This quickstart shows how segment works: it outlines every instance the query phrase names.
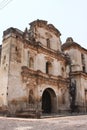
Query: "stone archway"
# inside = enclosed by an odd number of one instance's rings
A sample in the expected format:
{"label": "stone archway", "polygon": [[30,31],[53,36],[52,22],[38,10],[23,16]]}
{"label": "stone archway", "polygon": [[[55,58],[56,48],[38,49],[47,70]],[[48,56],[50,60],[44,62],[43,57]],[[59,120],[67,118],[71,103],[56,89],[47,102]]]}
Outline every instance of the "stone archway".
{"label": "stone archway", "polygon": [[46,89],[45,89],[42,95],[42,109],[43,113],[53,113],[57,112],[57,98],[55,93],[53,89],[49,88],[48,88]]}

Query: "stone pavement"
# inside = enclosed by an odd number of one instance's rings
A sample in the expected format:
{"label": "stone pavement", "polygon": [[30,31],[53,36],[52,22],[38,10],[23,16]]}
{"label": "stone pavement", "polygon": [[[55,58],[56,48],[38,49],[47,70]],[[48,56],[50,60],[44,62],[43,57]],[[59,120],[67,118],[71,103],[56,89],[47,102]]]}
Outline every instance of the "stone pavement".
{"label": "stone pavement", "polygon": [[73,116],[61,117],[53,118],[37,119],[30,119],[18,118],[14,118],[0,117],[0,130],[87,130],[87,115],[83,115],[79,116]]}

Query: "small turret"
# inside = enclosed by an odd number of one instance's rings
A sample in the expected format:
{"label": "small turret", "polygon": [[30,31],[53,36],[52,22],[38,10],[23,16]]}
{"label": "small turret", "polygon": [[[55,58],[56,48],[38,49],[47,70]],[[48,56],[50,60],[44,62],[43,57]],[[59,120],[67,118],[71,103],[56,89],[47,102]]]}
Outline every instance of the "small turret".
{"label": "small turret", "polygon": [[72,37],[68,37],[66,40],[66,43],[68,43],[71,42],[69,43],[74,42]]}
{"label": "small turret", "polygon": [[29,40],[29,33],[27,28],[26,27],[23,35],[23,37],[27,40]]}

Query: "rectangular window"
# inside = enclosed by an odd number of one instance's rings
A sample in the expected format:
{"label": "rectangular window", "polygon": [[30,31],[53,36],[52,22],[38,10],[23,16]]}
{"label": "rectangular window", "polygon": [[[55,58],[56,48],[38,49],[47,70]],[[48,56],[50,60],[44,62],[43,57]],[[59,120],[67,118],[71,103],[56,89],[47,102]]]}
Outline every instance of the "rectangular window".
{"label": "rectangular window", "polygon": [[84,54],[81,54],[82,67],[82,71],[85,72],[86,72],[85,62],[85,58]]}
{"label": "rectangular window", "polygon": [[50,48],[50,40],[49,39],[45,39],[47,40],[47,48]]}

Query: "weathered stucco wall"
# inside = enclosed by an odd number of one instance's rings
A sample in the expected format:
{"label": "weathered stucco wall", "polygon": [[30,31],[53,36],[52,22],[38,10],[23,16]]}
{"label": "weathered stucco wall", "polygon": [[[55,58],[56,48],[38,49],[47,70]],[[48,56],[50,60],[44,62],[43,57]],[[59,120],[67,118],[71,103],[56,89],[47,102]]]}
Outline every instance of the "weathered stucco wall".
{"label": "weathered stucco wall", "polygon": [[3,45],[2,46],[1,60],[0,71],[0,105],[7,105],[7,99],[8,91],[7,93],[8,85],[8,78],[9,70],[10,56],[10,50],[11,38],[10,38],[6,40],[5,40]]}
{"label": "weathered stucco wall", "polygon": [[[51,104],[51,112],[57,112],[67,110],[71,109],[70,108],[70,102],[69,87],[71,79],[74,79],[76,82],[76,103],[81,106],[81,104],[86,104],[86,98],[85,94],[87,89],[86,83],[87,85],[87,74],[86,76],[87,68],[87,51],[77,45],[73,47],[73,43],[72,46],[62,51],[61,48],[60,35],[59,31],[55,29],[52,25],[47,25],[46,22],[40,21],[39,20],[40,24],[35,24],[35,26],[31,27],[31,29],[24,32],[21,31],[17,29],[9,29],[6,31],[4,33],[2,48],[1,60],[0,73],[0,106],[3,105],[8,105],[10,111],[15,114],[16,110],[21,110],[22,108],[26,108],[29,103],[34,104],[40,104],[40,108],[43,109],[43,103],[45,102],[43,98],[44,93],[48,95],[52,103]],[[85,65],[85,72],[83,71],[82,56],[84,53]],[[31,38],[30,33],[29,31],[33,32],[32,33],[32,37]]]}

